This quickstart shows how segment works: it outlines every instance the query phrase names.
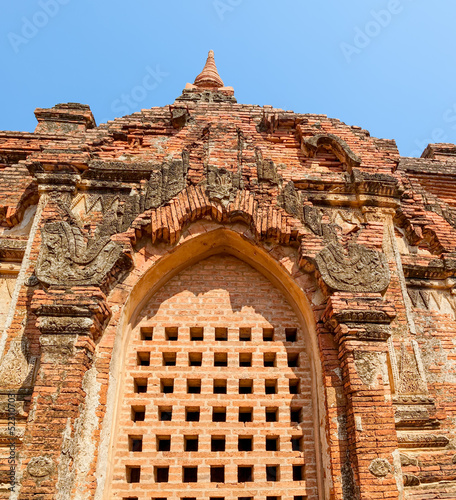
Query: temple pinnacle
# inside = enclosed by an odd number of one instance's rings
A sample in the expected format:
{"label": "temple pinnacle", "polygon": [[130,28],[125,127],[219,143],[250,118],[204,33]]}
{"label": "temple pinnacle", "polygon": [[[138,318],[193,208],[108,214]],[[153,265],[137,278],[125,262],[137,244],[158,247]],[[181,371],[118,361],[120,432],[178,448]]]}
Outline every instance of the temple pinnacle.
{"label": "temple pinnacle", "polygon": [[181,96],[176,99],[176,101],[213,102],[224,102],[237,103],[234,94],[234,90],[231,86],[225,87],[223,82],[218,73],[214,58],[214,53],[211,49],[208,54],[207,60],[202,72],[196,78],[193,84],[187,83]]}
{"label": "temple pinnacle", "polygon": [[213,89],[217,88],[224,87],[224,84],[218,73],[214,58],[214,53],[211,49],[208,54],[207,60],[202,72],[195,78],[194,85],[200,88],[205,89]]}

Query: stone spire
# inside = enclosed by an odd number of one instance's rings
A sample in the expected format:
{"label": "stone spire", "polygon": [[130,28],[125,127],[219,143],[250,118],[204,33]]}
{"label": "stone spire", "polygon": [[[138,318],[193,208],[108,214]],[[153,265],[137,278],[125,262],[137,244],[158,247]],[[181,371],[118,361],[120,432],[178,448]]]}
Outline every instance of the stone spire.
{"label": "stone spire", "polygon": [[208,54],[207,60],[202,72],[195,78],[194,85],[202,89],[215,89],[219,88],[224,87],[224,84],[218,73],[214,58],[214,53],[211,49]]}

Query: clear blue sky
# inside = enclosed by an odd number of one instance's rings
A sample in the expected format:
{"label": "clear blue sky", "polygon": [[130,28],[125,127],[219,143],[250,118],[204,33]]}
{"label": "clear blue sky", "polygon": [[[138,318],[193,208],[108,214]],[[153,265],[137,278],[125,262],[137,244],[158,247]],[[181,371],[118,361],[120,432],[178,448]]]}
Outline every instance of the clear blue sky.
{"label": "clear blue sky", "polygon": [[272,106],[302,113],[321,113],[367,129],[375,136],[396,139],[402,155],[419,155],[428,142],[456,142],[456,2],[452,0],[319,0],[165,0],[22,0],[2,3],[0,19],[0,52],[3,72],[0,83],[0,130],[33,131],[36,124],[33,112],[36,107],[49,107],[62,102],[78,102],[90,105],[97,123],[145,108],[170,104],[202,69],[209,49],[213,49],[220,74],[226,85],[234,86],[237,102]]}

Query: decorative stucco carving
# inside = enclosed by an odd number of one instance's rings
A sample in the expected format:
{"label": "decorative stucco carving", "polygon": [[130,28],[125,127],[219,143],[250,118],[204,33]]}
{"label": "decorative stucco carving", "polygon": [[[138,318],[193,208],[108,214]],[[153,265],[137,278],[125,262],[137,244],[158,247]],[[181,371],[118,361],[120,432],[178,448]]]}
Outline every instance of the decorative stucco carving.
{"label": "decorative stucco carving", "polygon": [[195,102],[218,103],[222,102],[235,103],[237,102],[236,98],[232,95],[216,91],[208,90],[200,92],[196,92],[191,90],[184,89],[182,95],[177,98],[176,101],[191,101]]}
{"label": "decorative stucco carving", "polygon": [[403,477],[404,486],[416,486],[420,484],[420,481],[417,476],[410,474],[404,474]]}
{"label": "decorative stucco carving", "polygon": [[400,456],[401,467],[402,466],[418,466],[418,464],[419,464],[417,459],[405,454],[401,453]]}
{"label": "decorative stucco carving", "polygon": [[8,273],[8,274],[2,272],[4,267],[0,263],[0,332],[3,328],[7,319],[9,309],[13,295],[16,282],[17,275]]}
{"label": "decorative stucco carving", "polygon": [[61,317],[43,316],[39,318],[38,325],[42,333],[60,334],[65,334],[86,333],[90,330],[94,323],[92,318],[86,317]]}
{"label": "decorative stucco carving", "polygon": [[258,176],[259,180],[269,181],[273,184],[278,184],[280,177],[277,172],[276,166],[272,160],[264,160],[258,164]]}
{"label": "decorative stucco carving", "polygon": [[355,168],[361,164],[361,160],[350,148],[346,142],[339,137],[333,134],[318,134],[311,137],[302,137],[301,148],[309,157],[314,157],[319,148],[323,148],[328,149],[334,153],[340,161]]}
{"label": "decorative stucco carving", "polygon": [[36,362],[36,358],[29,355],[27,343],[24,338],[21,340],[13,340],[10,344],[10,346],[0,365],[0,387],[17,388],[26,386],[30,386],[33,382],[35,374]]}
{"label": "decorative stucco carving", "polygon": [[151,172],[147,187],[144,206],[145,209],[156,208],[174,197],[186,187],[186,178],[188,167],[188,154],[184,152],[181,159],[174,159],[163,163],[160,167],[155,169]]}
{"label": "decorative stucco carving", "polygon": [[405,343],[401,343],[401,348],[398,365],[399,375],[398,393],[403,394],[423,394],[427,392],[427,388],[425,383],[422,379],[419,372],[417,363],[414,352],[407,349]]}
{"label": "decorative stucco carving", "polygon": [[127,195],[123,194],[119,195],[84,193],[80,193],[74,197],[69,208],[67,206],[64,210],[70,213],[72,219],[86,221],[93,212],[98,212],[103,214],[103,218],[96,230],[99,234],[110,235],[123,232],[128,229],[133,221],[143,209],[144,201],[134,189]]}
{"label": "decorative stucco carving", "polygon": [[438,421],[435,419],[431,419],[429,413],[426,408],[422,408],[418,406],[414,407],[407,407],[403,406],[396,409],[395,414],[395,422],[396,428],[407,428],[414,427],[422,429],[436,427],[438,426]]}
{"label": "decorative stucco carving", "polygon": [[346,309],[334,315],[339,323],[358,323],[360,324],[365,323],[388,324],[391,322],[394,317],[390,315],[383,311],[368,309],[361,310],[357,309]]}
{"label": "decorative stucco carving", "polygon": [[304,205],[304,221],[314,234],[321,236],[323,235],[322,215],[321,210],[315,207],[308,205]]}
{"label": "decorative stucco carving", "polygon": [[361,194],[370,194],[376,196],[387,196],[396,198],[400,197],[403,191],[396,178],[391,175],[378,173],[370,173],[353,167],[349,177],[355,191]]}
{"label": "decorative stucco carving", "polygon": [[37,457],[33,457],[29,462],[27,466],[27,473],[31,476],[35,478],[42,478],[47,476],[51,474],[53,470],[54,466],[52,459],[50,457],[42,456]]}
{"label": "decorative stucco carving", "polygon": [[329,212],[329,217],[332,225],[338,228],[340,234],[345,236],[354,234],[361,229],[364,222],[362,215],[355,210],[334,209]]}
{"label": "decorative stucco carving", "polygon": [[61,364],[67,362],[67,360],[74,356],[75,346],[78,336],[77,334],[71,334],[61,335],[65,332],[59,332],[59,334],[45,334],[40,336],[40,343],[42,350],[42,362],[53,363],[57,363]]}
{"label": "decorative stucco carving", "polygon": [[383,367],[386,367],[386,356],[382,353],[360,351],[354,350],[354,357],[355,367],[358,375],[362,381],[366,386],[373,387],[377,386],[377,381],[378,377],[382,372]]}
{"label": "decorative stucco carving", "polygon": [[276,166],[272,160],[264,159],[263,158],[260,150],[258,148],[255,152],[257,168],[258,181],[269,182],[273,184],[277,184],[282,181],[282,177],[278,174]]}
{"label": "decorative stucco carving", "polygon": [[[408,286],[407,291],[411,301],[414,307],[430,311],[437,311],[443,314],[449,314],[454,318],[456,318],[456,298],[453,294],[451,289],[437,289],[433,290],[416,288]],[[428,283],[421,284],[421,282],[417,282],[423,286],[429,286]],[[414,280],[408,280],[413,282]]]}
{"label": "decorative stucco carving", "polygon": [[35,274],[33,274],[31,275],[25,279],[24,284],[29,287],[33,287],[38,285],[39,283],[39,281]]}
{"label": "decorative stucco carving", "polygon": [[289,181],[283,188],[280,195],[278,197],[278,204],[287,212],[297,218],[301,220],[303,219],[303,206],[300,197],[299,193],[296,188],[293,182]]}
{"label": "decorative stucco carving", "polygon": [[346,456],[345,460],[342,465],[341,470],[342,488],[343,500],[359,500],[359,489],[356,484],[354,474],[352,463],[351,463],[349,451],[347,450]]}
{"label": "decorative stucco carving", "polygon": [[24,254],[26,248],[27,242],[26,240],[14,239],[0,239],[0,259],[10,260],[21,261]]}
{"label": "decorative stucco carving", "polygon": [[118,263],[126,263],[127,258],[123,253],[121,246],[111,240],[109,235],[102,236],[86,241],[80,228],[64,221],[45,224],[41,232],[42,242],[35,272],[37,278],[43,283],[50,285],[65,285],[69,286],[84,285],[100,285],[108,272]]}
{"label": "decorative stucco carving", "polygon": [[397,395],[393,397],[393,401],[395,404],[416,405],[429,405],[434,406],[434,400],[430,396],[421,394],[416,394],[410,395]]}
{"label": "decorative stucco carving", "polygon": [[369,467],[369,470],[374,476],[379,477],[384,477],[390,473],[391,471],[392,473],[392,467],[388,460],[383,458],[377,458],[372,461]]}
{"label": "decorative stucco carving", "polygon": [[218,168],[208,164],[207,171],[207,182],[206,191],[209,199],[219,202],[226,208],[235,199],[237,191],[242,188],[242,183],[240,173],[234,173],[224,168]]}
{"label": "decorative stucco carving", "polygon": [[[20,427],[16,427],[15,430],[14,435],[10,435],[12,434],[8,427],[2,427],[0,430],[0,442],[4,443],[8,442],[10,443],[14,441],[16,445],[22,443],[24,438],[25,429]],[[27,413],[24,409],[24,401],[16,401],[14,405],[15,407],[15,415],[17,420],[20,417],[27,418]],[[11,415],[11,404],[6,401],[0,401],[0,415],[6,420],[8,419],[8,415]],[[0,482],[1,485],[1,479]]]}
{"label": "decorative stucco carving", "polygon": [[445,436],[441,435],[430,434],[426,434],[419,432],[398,432],[398,443],[401,448],[426,448],[430,447],[435,448],[443,448],[447,446],[450,440]]}
{"label": "decorative stucco carving", "polygon": [[327,286],[337,291],[356,292],[362,293],[369,292],[380,292],[386,289],[390,281],[390,273],[387,261],[385,255],[379,252],[369,249],[357,244],[349,244],[345,252],[342,246],[335,243],[331,243],[316,256],[316,261],[323,280]]}
{"label": "decorative stucco carving", "polygon": [[390,326],[372,324],[372,325],[366,324],[368,325],[359,325],[360,329],[356,333],[356,338],[360,340],[373,341],[387,341],[391,335],[391,331],[389,327]]}
{"label": "decorative stucco carving", "polygon": [[[398,430],[406,429],[427,430],[436,429],[440,427],[440,422],[436,417],[436,408],[434,399],[425,394],[396,394],[393,399],[395,414],[395,425]],[[398,375],[397,379],[400,385],[400,378]],[[420,377],[417,373],[416,378]]]}

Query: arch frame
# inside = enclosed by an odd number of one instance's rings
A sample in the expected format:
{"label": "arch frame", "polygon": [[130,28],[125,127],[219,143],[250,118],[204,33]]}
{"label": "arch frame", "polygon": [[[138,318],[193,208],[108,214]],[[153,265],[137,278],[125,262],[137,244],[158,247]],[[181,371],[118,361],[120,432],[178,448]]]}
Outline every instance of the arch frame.
{"label": "arch frame", "polygon": [[[286,266],[273,255],[273,249],[255,240],[242,224],[226,225],[212,222],[203,226],[203,231],[188,231],[188,236],[172,248],[163,244],[165,250],[157,260],[150,259],[150,263],[146,263],[145,269],[133,285],[123,306],[117,326],[109,373],[109,382],[105,415],[101,425],[101,433],[99,450],[96,468],[97,488],[95,494],[95,500],[108,500],[111,488],[112,468],[112,454],[114,450],[114,433],[119,417],[120,399],[123,388],[123,378],[126,348],[142,310],[156,292],[183,270],[209,257],[220,254],[229,254],[248,264],[262,275],[281,292],[296,314],[305,337],[308,356],[310,363],[314,436],[316,451],[317,486],[319,498],[328,499],[333,486],[330,463],[330,449],[327,432],[326,397],[314,314],[308,297],[295,278],[295,274],[303,274],[297,265],[298,257],[296,249],[288,247],[294,255],[294,262],[288,261],[291,265]],[[107,455],[107,459],[100,458]]]}

